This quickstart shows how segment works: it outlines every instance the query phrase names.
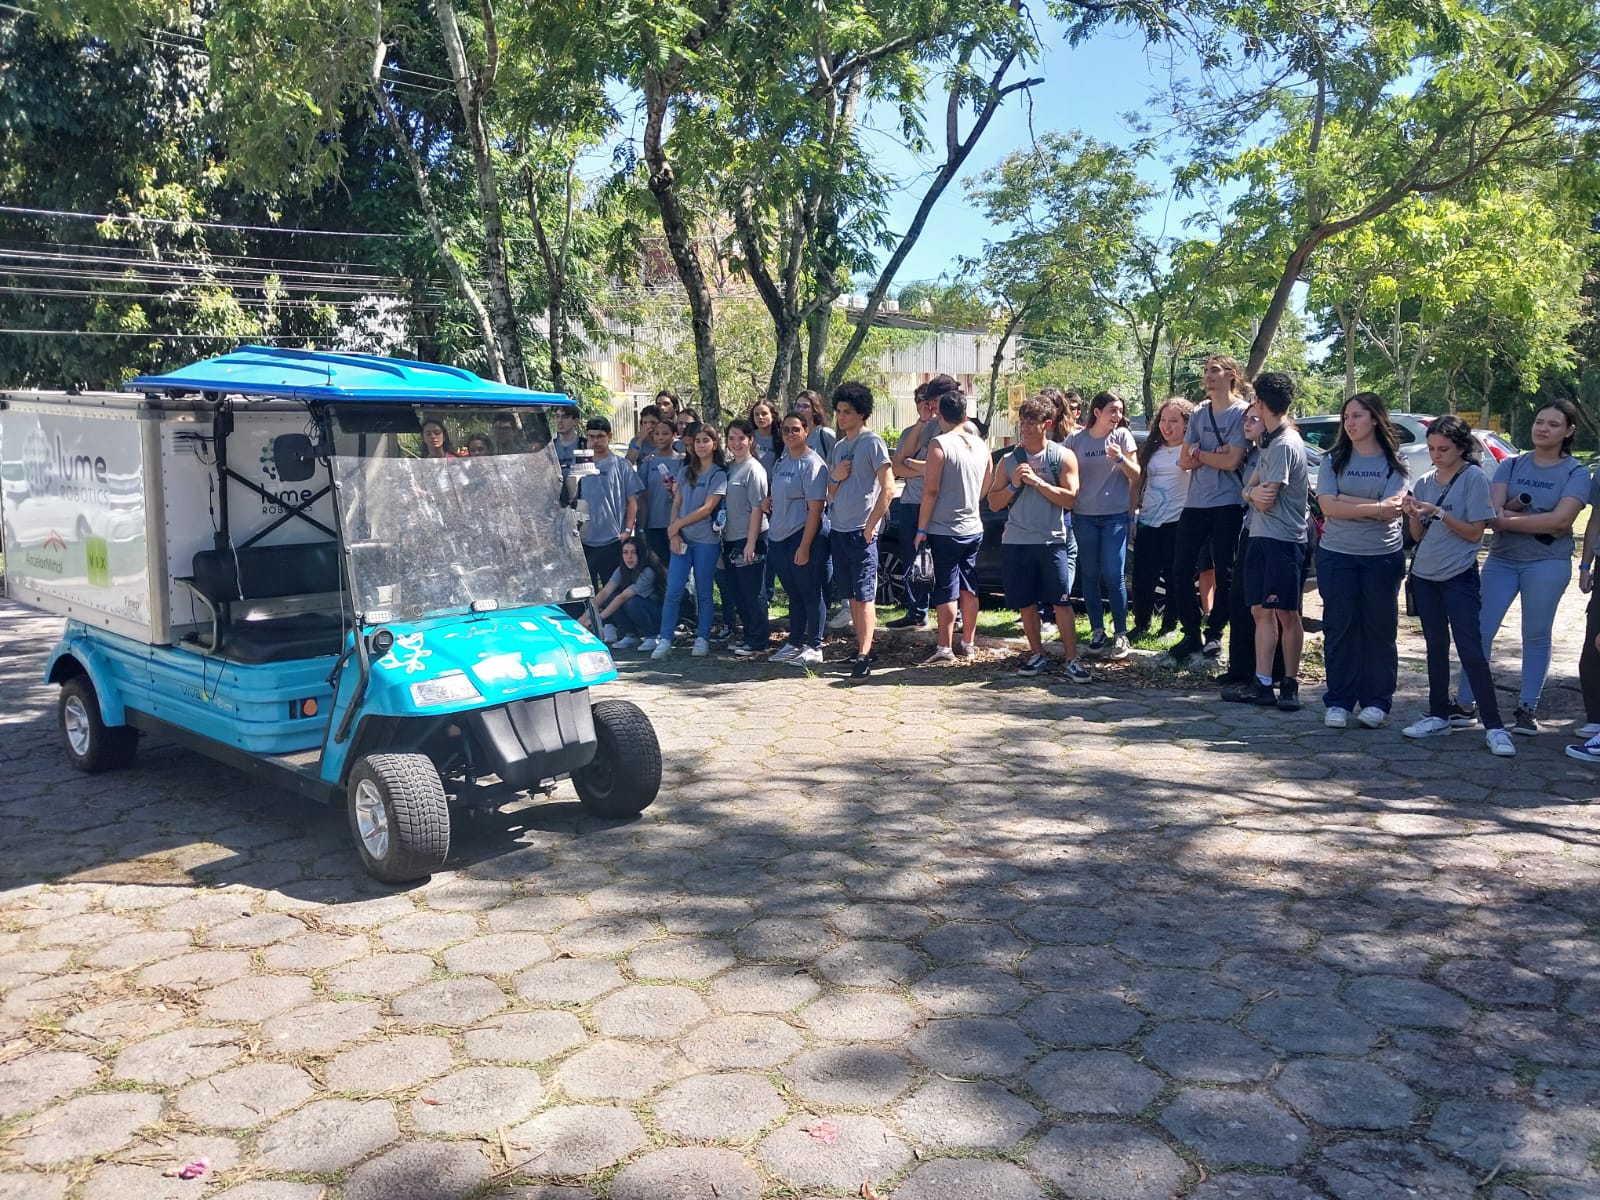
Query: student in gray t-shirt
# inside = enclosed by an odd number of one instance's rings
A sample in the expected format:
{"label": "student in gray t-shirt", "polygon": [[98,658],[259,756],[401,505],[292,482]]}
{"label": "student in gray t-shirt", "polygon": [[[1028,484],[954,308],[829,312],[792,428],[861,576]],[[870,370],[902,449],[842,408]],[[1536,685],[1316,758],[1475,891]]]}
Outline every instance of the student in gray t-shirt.
{"label": "student in gray t-shirt", "polygon": [[913,550],[928,542],[931,546],[935,575],[931,599],[937,610],[937,643],[928,663],[948,662],[958,656],[953,639],[958,602],[966,635],[959,657],[973,657],[978,615],[976,561],[984,530],[979,505],[987,492],[993,466],[987,445],[977,435],[966,430],[966,397],[958,390],[938,395],[940,431],[929,450],[924,474],[925,486]]}
{"label": "student in gray t-shirt", "polygon": [[[1293,379],[1283,372],[1265,372],[1255,380],[1256,406],[1264,425],[1261,453],[1241,496],[1250,507],[1250,535],[1242,582],[1256,628],[1256,676],[1250,683],[1224,690],[1222,699],[1296,711],[1301,707],[1297,679],[1304,639],[1301,615],[1301,573],[1307,533],[1307,469],[1304,443],[1288,418],[1295,391]],[[1279,693],[1272,684],[1274,657],[1281,646],[1285,674]]]}
{"label": "student in gray t-shirt", "polygon": [[1403,505],[1416,546],[1411,569],[1412,593],[1424,636],[1429,680],[1429,713],[1403,730],[1405,737],[1416,739],[1449,735],[1454,731],[1456,710],[1451,691],[1450,647],[1453,639],[1463,671],[1482,698],[1478,705],[1489,749],[1498,756],[1514,756],[1516,750],[1502,724],[1480,631],[1481,610],[1478,554],[1487,524],[1494,516],[1489,479],[1479,465],[1480,451],[1468,425],[1459,417],[1447,414],[1431,423],[1428,432],[1428,450],[1434,469],[1417,482]]}
{"label": "student in gray t-shirt", "polygon": [[876,622],[875,602],[878,566],[878,536],[892,496],[892,475],[889,450],[880,436],[865,427],[875,405],[871,390],[857,381],[843,384],[833,396],[834,414],[841,435],[828,454],[832,532],[830,547],[835,574],[847,596],[858,649],[852,661],[852,677],[866,677],[876,660],[873,650]]}
{"label": "student in gray t-shirt", "polygon": [[621,540],[636,528],[639,498],[643,485],[635,468],[610,450],[610,423],[605,417],[594,417],[587,422],[586,435],[597,474],[580,479],[579,497],[585,504],[588,519],[583,527],[581,537],[594,588],[598,591],[609,579],[621,563]]}
{"label": "student in gray t-shirt", "polygon": [[1406,570],[1402,545],[1402,503],[1409,477],[1384,400],[1374,392],[1360,392],[1344,401],[1338,435],[1318,471],[1317,495],[1325,520],[1317,558],[1317,580],[1323,603],[1326,678],[1324,725],[1347,729],[1352,717],[1365,728],[1379,728],[1387,718],[1398,682],[1398,594]]}
{"label": "student in gray t-shirt", "polygon": [[742,631],[741,640],[730,649],[737,657],[746,658],[765,652],[770,636],[767,602],[763,592],[764,574],[767,568],[767,532],[770,524],[764,510],[769,491],[767,471],[755,455],[758,433],[752,421],[742,417],[729,423],[726,432],[729,458],[725,522],[722,530],[724,571],[722,588],[733,596]]}

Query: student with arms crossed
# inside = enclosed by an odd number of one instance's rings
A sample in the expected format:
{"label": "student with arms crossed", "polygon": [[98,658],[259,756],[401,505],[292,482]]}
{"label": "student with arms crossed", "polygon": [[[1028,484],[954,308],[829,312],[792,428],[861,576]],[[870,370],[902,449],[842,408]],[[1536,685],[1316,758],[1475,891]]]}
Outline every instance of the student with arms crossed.
{"label": "student with arms crossed", "polygon": [[882,438],[865,427],[874,407],[871,390],[859,382],[847,382],[833,396],[835,418],[840,434],[829,455],[830,544],[835,574],[846,594],[858,648],[851,662],[853,678],[866,677],[877,660],[872,648],[876,629],[875,603],[878,565],[878,537],[892,497],[892,474],[889,451]]}
{"label": "student with arms crossed", "polygon": [[822,663],[821,645],[825,613],[823,593],[825,577],[821,566],[828,556],[828,530],[824,511],[828,484],[826,463],[807,443],[809,419],[805,413],[792,412],[783,417],[780,427],[786,451],[774,467],[768,500],[769,526],[769,552],[789,602],[789,633],[785,644],[767,661],[807,666]]}

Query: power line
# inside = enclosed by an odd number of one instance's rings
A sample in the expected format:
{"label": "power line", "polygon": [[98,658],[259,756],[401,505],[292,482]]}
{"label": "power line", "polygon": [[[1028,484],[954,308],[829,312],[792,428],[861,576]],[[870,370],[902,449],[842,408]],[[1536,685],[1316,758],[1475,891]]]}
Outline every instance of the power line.
{"label": "power line", "polygon": [[[85,298],[110,301],[127,300],[174,300],[183,301],[198,300],[198,296],[175,291],[161,292],[139,292],[108,290],[17,286],[0,284],[0,293],[61,298]],[[228,301],[241,308],[272,309],[276,308],[353,310],[363,307],[359,301],[327,301],[287,298],[283,299],[253,298],[230,295]],[[434,309],[441,306],[424,304],[409,306],[415,309]]]}
{"label": "power line", "polygon": [[13,328],[0,328],[0,335],[88,337],[117,337],[151,339],[159,338],[164,339],[231,341],[238,343],[290,342],[300,344],[328,343],[329,339],[298,335],[228,334],[195,334],[150,331],[138,332]]}
{"label": "power line", "polygon": [[400,239],[409,236],[395,233],[377,233],[234,224],[193,220],[178,220],[110,214],[97,214],[60,210],[7,205],[0,205],[0,212],[17,215],[92,221],[96,223],[120,222],[130,224],[143,224],[173,227],[190,227],[243,232],[345,238]]}

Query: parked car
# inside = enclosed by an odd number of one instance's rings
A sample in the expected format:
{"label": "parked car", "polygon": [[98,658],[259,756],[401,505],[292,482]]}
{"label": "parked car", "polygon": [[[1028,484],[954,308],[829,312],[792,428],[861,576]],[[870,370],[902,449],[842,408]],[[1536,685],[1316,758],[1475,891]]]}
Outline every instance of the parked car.
{"label": "parked car", "polygon": [[1502,435],[1493,431],[1479,428],[1472,431],[1474,435],[1494,462],[1500,462],[1517,455],[1520,451]]}
{"label": "parked car", "polygon": [[[1390,413],[1390,420],[1396,431],[1401,455],[1409,466],[1411,479],[1417,479],[1432,469],[1426,446],[1427,428],[1433,417],[1429,415],[1402,413]],[[1341,419],[1337,413],[1296,418],[1296,425],[1309,447],[1314,447],[1322,453],[1331,449],[1338,435]]]}

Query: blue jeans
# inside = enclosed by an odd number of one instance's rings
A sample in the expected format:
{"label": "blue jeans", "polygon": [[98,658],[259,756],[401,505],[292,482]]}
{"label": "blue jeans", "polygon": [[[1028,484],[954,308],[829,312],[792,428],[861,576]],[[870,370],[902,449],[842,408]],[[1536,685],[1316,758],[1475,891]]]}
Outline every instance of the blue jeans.
{"label": "blue jeans", "polygon": [[1322,548],[1317,553],[1317,582],[1323,601],[1324,640],[1327,684],[1323,704],[1352,711],[1371,706],[1390,712],[1398,680],[1398,591],[1406,570],[1403,551],[1374,555],[1353,555]]}
{"label": "blue jeans", "polygon": [[688,542],[685,554],[673,554],[669,565],[666,596],[660,628],[662,638],[670,640],[676,628],[691,569],[694,575],[697,599],[697,638],[709,639],[716,607],[712,601],[714,577],[721,544]]}
{"label": "blue jeans", "polygon": [[812,541],[806,565],[796,565],[793,559],[804,535],[801,530],[780,541],[769,543],[769,553],[789,601],[789,625],[788,644],[802,648],[820,648],[823,636],[823,624],[826,618],[825,588],[826,584],[825,568],[830,556],[829,538],[821,533]]}
{"label": "blue jeans", "polygon": [[1411,577],[1412,594],[1424,637],[1429,680],[1429,715],[1448,718],[1452,701],[1450,651],[1452,637],[1464,676],[1475,684],[1484,698],[1479,702],[1479,716],[1485,729],[1503,728],[1480,631],[1481,610],[1479,573],[1476,563],[1454,577],[1440,582]]}
{"label": "blue jeans", "polygon": [[768,602],[763,593],[765,575],[771,556],[766,535],[758,536],[757,551],[762,560],[750,565],[735,562],[735,558],[742,558],[745,546],[743,541],[725,543],[724,571],[731,579],[731,590],[743,629],[742,643],[751,649],[762,649],[767,646],[770,636]]}
{"label": "blue jeans", "polygon": [[924,624],[927,620],[932,581],[914,582],[910,574],[916,555],[914,545],[920,505],[897,501],[894,507],[898,533],[904,585],[907,596],[906,616]]}
{"label": "blue jeans", "polygon": [[1096,635],[1104,633],[1103,605],[1105,596],[1109,596],[1114,630],[1117,635],[1126,634],[1128,604],[1125,575],[1129,517],[1126,513],[1097,516],[1074,513],[1073,526],[1078,546],[1078,567],[1091,633]]}
{"label": "blue jeans", "polygon": [[631,635],[643,638],[656,636],[661,624],[661,604],[653,599],[646,599],[636,595],[628,598],[610,619],[624,635]]}
{"label": "blue jeans", "polygon": [[[1531,712],[1536,709],[1551,660],[1553,622],[1560,599],[1570,582],[1572,566],[1570,557],[1526,562],[1510,562],[1491,556],[1485,560],[1481,572],[1482,604],[1480,627],[1485,656],[1490,657],[1493,640],[1513,600],[1520,597],[1522,656],[1520,705]],[[1473,704],[1475,693],[1469,680],[1464,677],[1457,693],[1462,704]]]}

